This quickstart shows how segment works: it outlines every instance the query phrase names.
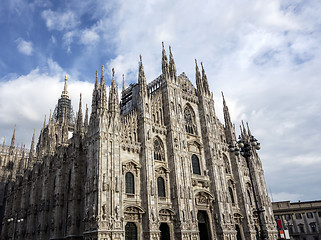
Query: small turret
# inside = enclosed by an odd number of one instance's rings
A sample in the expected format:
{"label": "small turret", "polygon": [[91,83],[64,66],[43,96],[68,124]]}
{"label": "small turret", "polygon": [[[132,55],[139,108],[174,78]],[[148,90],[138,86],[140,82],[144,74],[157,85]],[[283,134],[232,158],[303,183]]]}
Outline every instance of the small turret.
{"label": "small turret", "polygon": [[139,69],[138,79],[139,89],[139,93],[141,97],[144,96],[146,96],[147,92],[147,87],[146,80],[145,76],[144,69],[142,61],[142,57],[140,54]]}

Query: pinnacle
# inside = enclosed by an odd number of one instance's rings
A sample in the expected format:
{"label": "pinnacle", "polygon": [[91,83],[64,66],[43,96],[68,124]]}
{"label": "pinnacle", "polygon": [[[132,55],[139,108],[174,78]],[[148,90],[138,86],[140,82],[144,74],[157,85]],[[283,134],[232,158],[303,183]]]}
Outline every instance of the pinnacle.
{"label": "pinnacle", "polygon": [[65,74],[65,79],[64,88],[61,95],[62,98],[69,98],[69,94],[67,88],[67,74]]}

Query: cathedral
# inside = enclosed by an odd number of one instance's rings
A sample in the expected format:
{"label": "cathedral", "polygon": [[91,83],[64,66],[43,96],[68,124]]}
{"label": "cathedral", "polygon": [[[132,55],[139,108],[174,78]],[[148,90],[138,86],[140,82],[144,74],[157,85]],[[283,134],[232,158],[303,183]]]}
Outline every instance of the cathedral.
{"label": "cathedral", "polygon": [[34,133],[29,150],[15,145],[15,129],[9,146],[4,143],[0,148],[0,211],[1,239],[51,240],[140,240],[144,239],[157,240],[249,240],[264,239],[277,240],[277,233],[271,203],[267,191],[262,164],[257,152],[259,145],[248,128],[241,124],[240,137],[236,137],[235,127],[230,118],[228,107],[223,95],[224,123],[220,122],[215,112],[213,95],[210,90],[203,64],[199,67],[196,61],[195,88],[184,72],[178,75],[171,49],[168,56],[163,45],[162,54],[162,74],[147,84],[142,59],[139,60],[138,81],[125,88],[124,83],[121,92],[115,82],[115,72],[112,68],[111,85],[107,93],[103,66],[100,78],[97,73],[92,96],[91,114],[82,111],[82,103],[80,94],[79,109],[74,115],[69,96],[66,76],[64,88],[54,111],[44,123],[36,143]]}

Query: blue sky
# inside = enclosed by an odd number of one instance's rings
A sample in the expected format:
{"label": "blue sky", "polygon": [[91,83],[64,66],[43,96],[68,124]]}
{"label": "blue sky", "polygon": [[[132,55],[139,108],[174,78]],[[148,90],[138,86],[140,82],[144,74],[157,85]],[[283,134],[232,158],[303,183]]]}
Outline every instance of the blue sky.
{"label": "blue sky", "polygon": [[223,121],[221,91],[224,92],[234,123],[238,126],[242,119],[249,122],[253,133],[261,143],[262,147],[260,153],[270,194],[273,200],[312,200],[321,199],[321,156],[318,145],[321,140],[321,112],[320,77],[321,55],[320,47],[321,39],[321,1],[280,0],[178,1],[163,0],[157,1],[128,0],[108,1],[82,1],[2,0],[0,7],[0,141],[5,135],[10,142],[14,124],[17,124],[17,144],[26,143],[28,148],[34,127],[38,135],[45,115],[49,116],[49,111],[54,109],[63,87],[64,74],[67,73],[69,79],[68,88],[75,110],[82,92],[84,102],[90,105],[95,72],[104,64],[106,81],[109,85],[111,77],[111,68],[115,67],[117,83],[121,84],[121,75],[125,74],[126,85],[137,81],[137,74],[139,54],[142,54],[147,80],[152,82],[161,72],[161,42],[171,45],[179,74],[184,71],[191,80],[195,83],[195,73],[194,58],[203,62],[214,96],[217,116]]}

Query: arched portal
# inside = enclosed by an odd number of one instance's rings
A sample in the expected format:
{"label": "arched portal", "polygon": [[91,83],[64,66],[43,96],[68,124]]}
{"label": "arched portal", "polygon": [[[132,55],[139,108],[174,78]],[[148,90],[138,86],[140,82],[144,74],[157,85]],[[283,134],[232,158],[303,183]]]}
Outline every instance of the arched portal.
{"label": "arched portal", "polygon": [[200,240],[211,240],[211,236],[210,227],[208,216],[206,212],[204,211],[198,211],[198,215],[197,216],[198,220],[198,224]]}
{"label": "arched portal", "polygon": [[236,233],[237,231],[237,237],[236,235],[237,239],[238,240],[244,240],[242,238],[241,231],[239,225],[235,225]]}
{"label": "arched portal", "polygon": [[169,227],[167,223],[161,223],[160,226],[161,235],[160,240],[170,240],[170,231]]}
{"label": "arched portal", "polygon": [[128,222],[125,227],[125,240],[137,240],[137,228],[135,224],[136,223],[131,222]]}

